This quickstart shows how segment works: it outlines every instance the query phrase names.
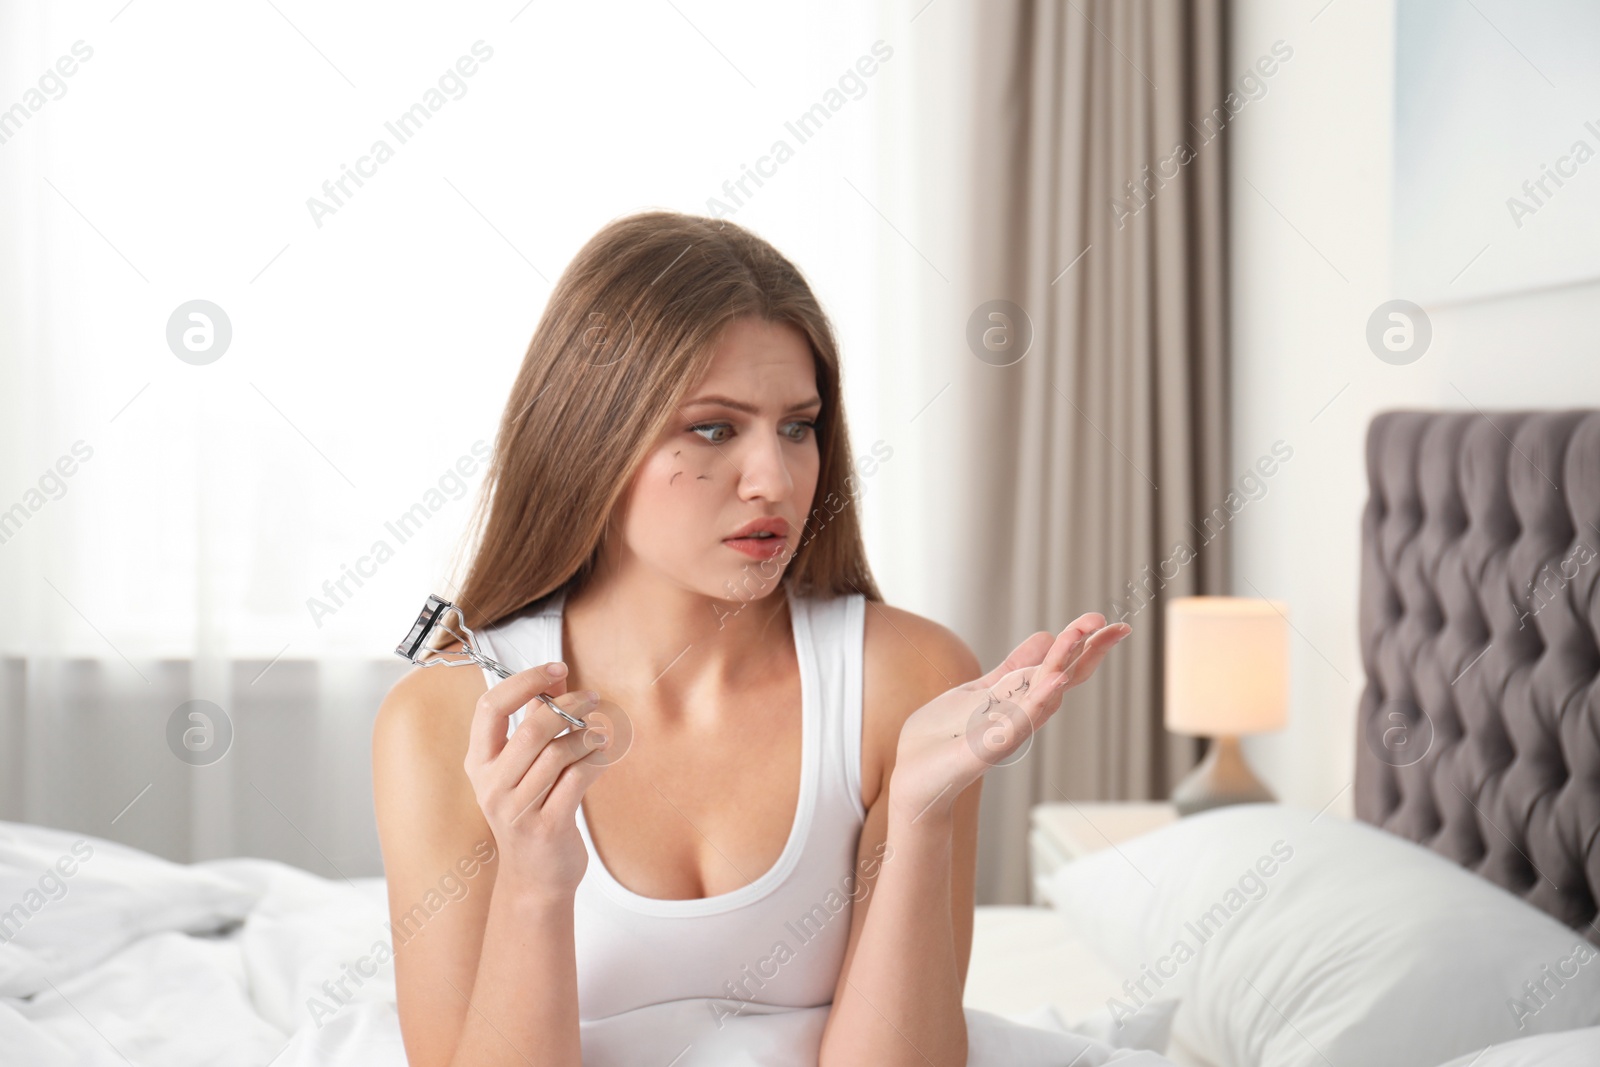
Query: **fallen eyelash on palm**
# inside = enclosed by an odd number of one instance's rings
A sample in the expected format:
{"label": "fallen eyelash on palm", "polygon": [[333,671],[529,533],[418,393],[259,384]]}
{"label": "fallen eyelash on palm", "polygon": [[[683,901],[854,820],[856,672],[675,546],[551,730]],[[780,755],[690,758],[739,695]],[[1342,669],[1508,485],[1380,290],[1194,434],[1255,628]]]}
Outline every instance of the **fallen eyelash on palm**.
{"label": "fallen eyelash on palm", "polygon": [[[1100,631],[1095,631],[1089,634],[1082,635],[1072,646],[1067,659],[1057,673],[1064,678],[1069,678],[1087,651],[1091,638]],[[1032,673],[1040,669],[1042,667],[1020,668],[1026,672],[1017,685],[1006,693],[1005,700],[1029,691]],[[991,701],[998,699],[993,697],[991,689]]]}

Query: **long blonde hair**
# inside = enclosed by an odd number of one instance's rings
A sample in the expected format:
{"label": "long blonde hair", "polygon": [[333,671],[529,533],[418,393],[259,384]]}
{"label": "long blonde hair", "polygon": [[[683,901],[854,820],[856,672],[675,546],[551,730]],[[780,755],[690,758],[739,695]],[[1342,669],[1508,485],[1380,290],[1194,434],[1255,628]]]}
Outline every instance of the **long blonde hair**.
{"label": "long blonde hair", "polygon": [[584,245],[557,281],[510,393],[467,535],[477,544],[455,602],[472,628],[489,626],[560,589],[577,590],[593,575],[609,521],[636,473],[688,392],[709,369],[717,334],[734,319],[753,316],[794,327],[810,344],[822,406],[815,429],[820,458],[818,486],[801,534],[801,544],[782,575],[798,595],[828,597],[854,592],[882,601],[865,558],[856,506],[850,447],[842,405],[838,353],[831,325],[799,270],[766,241],[731,221],[653,210],[620,218],[606,225]]}

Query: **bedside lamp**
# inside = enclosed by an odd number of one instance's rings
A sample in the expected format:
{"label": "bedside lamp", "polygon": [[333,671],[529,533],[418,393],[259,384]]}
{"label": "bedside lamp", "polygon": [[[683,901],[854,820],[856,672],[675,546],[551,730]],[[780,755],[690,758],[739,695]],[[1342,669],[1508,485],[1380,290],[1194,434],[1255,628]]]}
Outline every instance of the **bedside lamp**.
{"label": "bedside lamp", "polygon": [[1181,816],[1228,804],[1269,801],[1276,798],[1248,767],[1238,743],[1239,735],[1280,729],[1286,724],[1288,697],[1288,625],[1283,602],[1246,598],[1205,596],[1174,598],[1166,608],[1164,725],[1172,732],[1213,738],[1204,760],[1174,789],[1171,800]]}

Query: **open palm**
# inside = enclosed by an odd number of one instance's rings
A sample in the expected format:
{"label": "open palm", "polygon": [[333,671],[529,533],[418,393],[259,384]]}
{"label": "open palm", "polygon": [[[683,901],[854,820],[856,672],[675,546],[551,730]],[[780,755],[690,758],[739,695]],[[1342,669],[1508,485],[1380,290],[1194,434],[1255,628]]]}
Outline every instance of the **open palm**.
{"label": "open palm", "polygon": [[1042,630],[1028,637],[999,665],[984,676],[949,689],[914,712],[902,726],[891,784],[891,800],[896,812],[914,821],[929,813],[948,815],[957,796],[992,767],[1021,757],[1036,731],[1058,710],[1064,692],[1089,678],[1109,650],[1132,630],[1127,623],[1110,624],[1098,613],[1084,613],[1056,636]]}

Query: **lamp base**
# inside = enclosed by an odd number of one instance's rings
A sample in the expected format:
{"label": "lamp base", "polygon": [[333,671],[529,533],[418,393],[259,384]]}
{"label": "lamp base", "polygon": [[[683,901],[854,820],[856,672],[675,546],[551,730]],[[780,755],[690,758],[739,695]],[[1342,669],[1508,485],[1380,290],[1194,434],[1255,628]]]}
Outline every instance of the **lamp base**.
{"label": "lamp base", "polygon": [[1232,736],[1213,737],[1205,758],[1173,789],[1171,801],[1181,817],[1217,807],[1242,803],[1271,802],[1277,799],[1252,771],[1244,758],[1237,738]]}

